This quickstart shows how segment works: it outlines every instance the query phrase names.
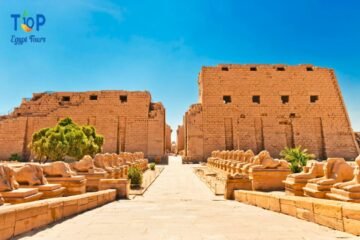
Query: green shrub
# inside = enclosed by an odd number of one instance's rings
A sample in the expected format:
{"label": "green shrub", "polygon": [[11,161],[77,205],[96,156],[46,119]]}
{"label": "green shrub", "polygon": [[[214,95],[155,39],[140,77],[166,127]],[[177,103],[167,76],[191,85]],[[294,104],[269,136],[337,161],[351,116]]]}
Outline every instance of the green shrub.
{"label": "green shrub", "polygon": [[155,168],[156,164],[154,163],[150,163],[149,166],[150,170],[155,170]]}
{"label": "green shrub", "polygon": [[64,119],[60,120],[56,126],[51,128],[44,128],[33,134],[31,143],[28,145],[37,160],[46,162],[47,160],[60,161],[64,160],[67,157],[74,158],[79,160],[85,155],[94,155],[100,152],[104,141],[104,137],[98,134],[93,126],[80,126],[75,123],[69,117]]}
{"label": "green shrub", "polygon": [[11,161],[15,161],[22,162],[23,160],[21,156],[17,153],[13,153],[13,155],[12,153],[8,160]]}
{"label": "green shrub", "polygon": [[309,154],[307,149],[301,149],[301,146],[299,146],[294,148],[290,148],[286,147],[285,149],[280,152],[280,156],[281,156],[290,163],[290,168],[293,173],[298,173],[302,171],[304,166],[306,166],[308,160],[313,159],[315,156],[313,154]]}
{"label": "green shrub", "polygon": [[128,179],[132,180],[131,181],[131,185],[140,186],[141,186],[143,179],[143,174],[141,170],[136,167],[130,167],[128,171]]}

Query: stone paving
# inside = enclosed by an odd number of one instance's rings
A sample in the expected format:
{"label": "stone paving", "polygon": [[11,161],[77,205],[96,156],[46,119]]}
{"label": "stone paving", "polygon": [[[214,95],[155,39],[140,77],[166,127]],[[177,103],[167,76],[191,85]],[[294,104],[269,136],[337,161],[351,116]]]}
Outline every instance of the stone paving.
{"label": "stone paving", "polygon": [[162,173],[143,196],[137,196],[132,200],[121,200],[71,218],[42,230],[31,232],[20,239],[61,239],[65,240],[80,239],[99,239],[103,240],[114,239],[178,240],[193,239],[215,240],[232,239],[282,239],[286,240],[299,239],[322,239],[326,240],[337,239],[360,239],[349,234],[337,231],[312,223],[304,221],[288,216],[233,201],[226,201],[221,197],[215,197],[207,187],[193,174],[191,165],[182,165],[180,158],[172,157]]}

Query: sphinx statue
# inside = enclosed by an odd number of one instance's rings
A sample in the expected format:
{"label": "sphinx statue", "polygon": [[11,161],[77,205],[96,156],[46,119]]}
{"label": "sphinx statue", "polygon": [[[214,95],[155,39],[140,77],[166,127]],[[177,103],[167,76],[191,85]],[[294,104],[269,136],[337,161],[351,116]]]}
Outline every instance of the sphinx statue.
{"label": "sphinx statue", "polygon": [[220,164],[221,157],[220,155],[221,151],[217,150],[212,152],[212,157],[208,158],[210,159],[210,166],[218,168],[220,167],[219,163]]}
{"label": "sphinx statue", "polygon": [[356,166],[354,172],[354,178],[351,180],[346,182],[342,182],[334,184],[334,188],[342,189],[350,191],[360,191],[360,156],[358,156],[355,160]]}
{"label": "sphinx statue", "polygon": [[45,176],[48,182],[52,184],[59,184],[65,188],[64,196],[69,196],[74,195],[81,194],[86,192],[86,180],[85,176],[81,175],[77,175],[77,173],[72,170],[69,164],[61,161],[55,161],[57,162],[48,163],[41,166],[43,170]]}
{"label": "sphinx statue", "polygon": [[244,163],[245,157],[245,152],[243,150],[239,150],[237,153],[237,155],[236,162],[233,162],[232,169],[232,173],[235,174],[240,174],[241,172],[241,167]]}
{"label": "sphinx statue", "polygon": [[43,185],[48,184],[48,183],[44,175],[43,170],[39,165],[33,164],[26,164],[20,168],[14,169],[16,181],[21,185],[33,186],[38,185]]}
{"label": "sphinx statue", "polygon": [[114,177],[114,172],[115,172],[114,168],[112,168],[109,164],[107,159],[109,154],[108,155],[104,154],[96,154],[94,160],[94,164],[96,167],[104,169],[108,174],[109,176],[107,177],[112,178]]}
{"label": "sphinx statue", "polygon": [[258,191],[280,191],[285,189],[285,185],[283,182],[290,173],[291,173],[288,161],[282,160],[274,159],[270,156],[269,152],[264,150],[260,152],[257,156],[254,157],[251,163],[246,165],[248,170],[247,171],[250,179],[252,183],[252,189]]}
{"label": "sphinx statue", "polygon": [[218,159],[217,154],[221,151],[216,150],[214,151],[212,151],[211,155],[207,160],[207,165],[211,167],[215,167],[215,161]]}
{"label": "sphinx statue", "polygon": [[240,154],[244,151],[237,150],[235,152],[234,150],[232,156],[231,161],[228,172],[231,174],[235,174],[237,171],[236,167],[239,162],[239,158],[240,158],[239,154]]}
{"label": "sphinx statue", "polygon": [[118,155],[117,155],[115,159],[115,166],[119,167],[121,170],[121,178],[127,178],[128,172],[128,168],[129,168],[124,159]]}
{"label": "sphinx statue", "polygon": [[114,170],[114,178],[117,179],[121,178],[123,174],[123,169],[117,164],[118,156],[116,153],[112,153],[112,155],[111,153],[108,159],[109,159],[109,166],[113,168]]}
{"label": "sphinx statue", "polygon": [[15,173],[13,169],[6,165],[0,165],[0,192],[10,191],[15,190],[19,188],[19,184],[17,182],[15,178]]}
{"label": "sphinx statue", "polygon": [[254,158],[253,165],[249,167],[252,169],[289,169],[289,163],[285,160],[274,159],[271,157],[269,152],[264,150],[265,151],[262,151]]}
{"label": "sphinx statue", "polygon": [[40,199],[44,199],[63,196],[65,188],[58,184],[49,184],[47,180],[44,175],[43,170],[41,166],[37,164],[29,164],[29,163],[19,168],[14,169],[17,182],[19,183],[21,188],[36,188],[43,194]]}
{"label": "sphinx statue", "polygon": [[223,150],[222,152],[221,150],[220,157],[220,162],[219,160],[220,169],[224,170],[226,169],[226,165],[227,161],[226,163],[227,157],[227,151]]}
{"label": "sphinx statue", "polygon": [[85,155],[82,159],[76,162],[70,164],[71,168],[76,171],[78,175],[83,175],[86,179],[86,191],[88,192],[92,192],[97,191],[100,189],[99,184],[100,186],[100,181],[101,179],[105,179],[108,177],[108,173],[103,168],[97,167],[95,166],[94,161],[91,156],[87,155]]}
{"label": "sphinx statue", "polygon": [[329,158],[324,165],[324,176],[320,178],[318,178],[312,179],[307,182],[311,183],[315,183],[321,185],[332,185],[339,182],[342,182],[350,180],[353,178],[353,173],[354,169],[342,158]]}
{"label": "sphinx statue", "polygon": [[327,197],[331,199],[340,200],[350,202],[356,202],[360,203],[360,154],[355,160],[356,166],[354,172],[354,176],[352,180],[345,182],[341,182],[334,184],[332,188],[331,189],[331,193],[327,193]]}
{"label": "sphinx statue", "polygon": [[324,164],[323,162],[319,162],[315,160],[309,160],[301,173],[297,173],[291,174],[288,176],[284,182],[285,184],[285,191],[287,195],[302,196],[304,195],[303,188],[310,179],[318,178],[324,176],[323,166]]}
{"label": "sphinx statue", "polygon": [[326,194],[329,193],[334,184],[349,181],[354,177],[354,169],[342,158],[329,158],[324,164],[323,168],[324,172],[324,176],[319,178],[310,179],[306,185],[303,189],[306,196],[314,197],[319,198],[326,198]]}
{"label": "sphinx statue", "polygon": [[226,159],[230,160],[234,160],[236,158],[234,156],[235,152],[236,151],[232,150],[228,152],[228,158]]}
{"label": "sphinx statue", "polygon": [[4,202],[8,203],[15,204],[39,200],[43,194],[38,191],[38,189],[34,188],[19,188],[19,184],[16,180],[16,174],[13,168],[10,167],[6,165],[0,165],[0,195],[1,195]]}
{"label": "sphinx statue", "polygon": [[95,167],[94,162],[94,161],[91,156],[87,155],[86,154],[83,158],[78,161],[75,162],[70,164],[71,168],[77,172],[80,173],[91,173],[100,172],[102,173],[106,171],[102,169]]}
{"label": "sphinx statue", "polygon": [[76,175],[77,174],[73,171],[71,169],[68,163],[66,163],[61,161],[57,161],[55,162],[49,163],[42,165],[41,164],[45,176],[58,177],[71,177]]}
{"label": "sphinx statue", "polygon": [[244,174],[248,174],[248,171],[251,166],[255,164],[252,162],[254,162],[256,157],[252,150],[247,150],[244,154],[244,160],[243,164],[240,165],[241,169],[241,172]]}
{"label": "sphinx statue", "polygon": [[131,152],[124,152],[118,155],[124,159],[126,164],[131,167],[131,166],[136,167],[143,171],[146,171],[144,170],[148,169],[148,160],[144,158],[144,154],[141,152],[129,153]]}

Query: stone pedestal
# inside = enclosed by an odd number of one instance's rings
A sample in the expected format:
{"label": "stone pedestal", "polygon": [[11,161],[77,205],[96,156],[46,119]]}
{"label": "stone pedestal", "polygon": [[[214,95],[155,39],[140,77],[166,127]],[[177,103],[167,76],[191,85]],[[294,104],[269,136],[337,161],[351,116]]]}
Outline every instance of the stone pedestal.
{"label": "stone pedestal", "polygon": [[285,189],[285,185],[283,182],[286,178],[291,173],[290,169],[256,169],[250,168],[249,173],[249,178],[252,182],[252,189],[256,191],[281,191]]}
{"label": "stone pedestal", "polygon": [[114,168],[114,175],[112,176],[116,179],[119,179],[123,177],[123,169],[119,167],[120,168]]}
{"label": "stone pedestal", "polygon": [[22,203],[34,201],[38,200],[42,197],[43,193],[40,193],[37,188],[21,188],[6,192],[1,192],[1,194],[5,202],[13,204],[17,204]]}
{"label": "stone pedestal", "polygon": [[321,185],[314,183],[307,183],[303,189],[304,191],[304,195],[307,196],[317,198],[326,198],[326,194],[330,192],[331,187],[333,186],[332,184],[328,185]]}
{"label": "stone pedestal", "polygon": [[86,191],[88,192],[92,192],[99,191],[100,189],[100,180],[103,179],[109,178],[109,174],[107,173],[77,173],[80,175],[85,177],[86,179]]}
{"label": "stone pedestal", "polygon": [[127,179],[101,179],[100,182],[100,190],[115,189],[117,193],[117,199],[124,198],[128,198],[130,190],[130,181]]}
{"label": "stone pedestal", "polygon": [[285,189],[286,195],[295,196],[304,196],[304,193],[303,188],[307,183],[308,179],[301,179],[288,178],[282,182],[285,184]]}
{"label": "stone pedestal", "polygon": [[48,182],[50,183],[57,184],[61,184],[61,186],[65,187],[64,196],[70,196],[75,195],[82,194],[86,192],[86,183],[87,181],[84,176],[75,176],[71,177],[47,177]]}
{"label": "stone pedestal", "polygon": [[247,175],[239,174],[238,175],[232,176],[228,176],[226,180],[224,198],[234,200],[234,191],[237,190],[250,190],[252,189],[252,185],[250,180],[248,176]]}
{"label": "stone pedestal", "polygon": [[337,200],[349,202],[353,202],[360,203],[360,192],[351,192],[341,189],[335,188],[331,188],[331,192],[326,194],[327,198],[334,199],[332,200]]}
{"label": "stone pedestal", "polygon": [[65,187],[63,187],[59,184],[46,184],[42,185],[38,185],[32,186],[20,185],[20,188],[37,188],[39,192],[43,193],[41,199],[45,199],[57,197],[61,197],[64,195]]}

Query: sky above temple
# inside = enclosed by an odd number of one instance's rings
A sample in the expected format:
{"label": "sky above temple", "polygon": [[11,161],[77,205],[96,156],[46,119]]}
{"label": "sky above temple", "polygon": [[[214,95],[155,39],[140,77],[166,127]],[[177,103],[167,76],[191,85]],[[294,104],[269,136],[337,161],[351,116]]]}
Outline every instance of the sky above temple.
{"label": "sky above temple", "polygon": [[[223,63],[274,63],[295,64],[310,63],[318,66],[334,68],[340,84],[354,130],[360,131],[360,19],[358,15],[360,10],[360,2],[354,0],[342,1],[315,0],[281,1],[192,0],[172,1],[168,0],[118,1],[101,0],[23,1],[0,0],[0,114],[7,114],[20,103],[23,97],[31,97],[33,92],[54,91],[76,91],[122,89],[127,90],[147,90],[151,92],[153,101],[162,101],[167,111],[167,121],[175,132],[177,125],[181,123],[183,115],[190,105],[198,101],[197,77],[201,66]],[[35,28],[28,34],[20,29],[14,30],[14,19],[11,14],[25,15],[27,17],[42,14],[47,20],[42,26],[40,18],[39,32]],[[17,46],[11,41],[13,35],[20,37],[32,35],[47,38],[45,43],[25,43]]]}

